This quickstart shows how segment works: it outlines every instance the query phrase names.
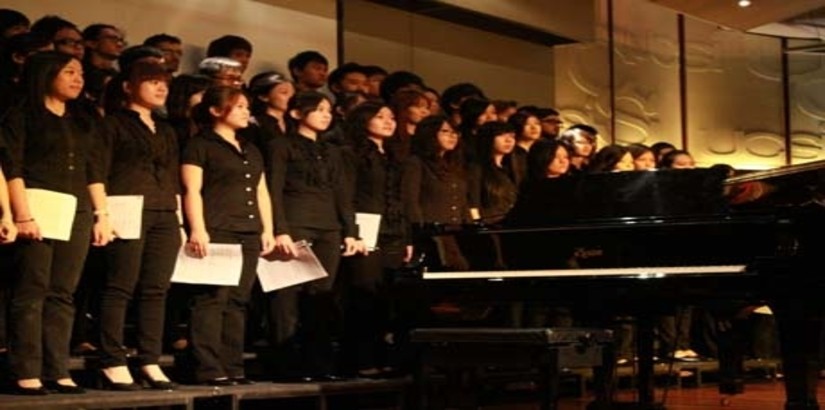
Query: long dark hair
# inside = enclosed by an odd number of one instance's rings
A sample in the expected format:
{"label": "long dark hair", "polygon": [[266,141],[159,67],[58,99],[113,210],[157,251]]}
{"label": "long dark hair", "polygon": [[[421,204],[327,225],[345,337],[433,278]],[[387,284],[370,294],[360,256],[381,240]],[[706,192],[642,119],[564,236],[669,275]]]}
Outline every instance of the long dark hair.
{"label": "long dark hair", "polygon": [[357,106],[347,115],[344,128],[347,143],[357,151],[362,151],[371,146],[368,139],[369,135],[368,129],[370,120],[375,117],[382,108],[389,108],[389,106],[381,102],[373,101],[368,101]]}
{"label": "long dark hair", "polygon": [[45,102],[46,97],[50,95],[52,91],[53,84],[61,70],[69,64],[76,57],[56,51],[44,51],[33,54],[26,60],[21,77],[20,83],[26,95],[27,106],[32,110],[44,113],[46,109]]}
{"label": "long dark hair", "polygon": [[551,162],[554,160],[559,148],[565,149],[568,153],[568,155],[572,155],[569,147],[557,140],[541,139],[532,145],[527,158],[528,178],[531,180],[541,180],[547,178],[547,170]]}
{"label": "long dark hair", "polygon": [[412,144],[411,149],[412,153],[426,163],[434,167],[437,173],[443,176],[451,172],[463,173],[463,158],[461,154],[461,141],[454,150],[447,152],[442,156],[439,155],[441,149],[438,139],[438,133],[442,126],[446,124],[453,128],[446,116],[440,115],[426,117],[417,125],[415,133],[412,138]]}
{"label": "long dark hair", "polygon": [[598,151],[591,161],[588,167],[588,172],[593,173],[605,173],[612,172],[616,166],[627,153],[629,152],[627,148],[616,144],[603,147],[602,149]]}

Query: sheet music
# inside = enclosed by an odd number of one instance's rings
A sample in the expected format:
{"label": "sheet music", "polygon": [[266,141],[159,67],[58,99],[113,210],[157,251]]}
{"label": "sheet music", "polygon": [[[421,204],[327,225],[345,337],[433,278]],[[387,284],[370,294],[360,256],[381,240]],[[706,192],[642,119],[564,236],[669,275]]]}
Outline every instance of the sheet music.
{"label": "sheet music", "polygon": [[181,283],[205,285],[234,286],[239,285],[242,269],[242,249],[240,244],[207,244],[207,256],[203,258],[198,258],[190,255],[185,246],[180,249],[171,281],[175,283]]}
{"label": "sheet music", "polygon": [[357,226],[358,224],[359,235],[364,242],[368,250],[371,251],[376,249],[378,239],[381,220],[381,214],[363,213],[355,213],[355,219]]}
{"label": "sheet music", "polygon": [[28,188],[26,192],[29,208],[32,216],[40,229],[41,235],[45,238],[65,241],[69,241],[77,207],[77,198],[72,195],[42,189]]}
{"label": "sheet music", "polygon": [[297,242],[298,253],[297,257],[286,261],[276,259],[272,260],[264,258],[260,258],[258,266],[258,277],[264,292],[268,292],[327,277],[327,273],[316,257],[311,248],[305,241]]}
{"label": "sheet music", "polygon": [[115,233],[117,238],[127,240],[140,239],[142,224],[142,216],[144,197],[140,195],[119,195],[117,196],[108,196],[107,200],[108,204],[110,224]]}

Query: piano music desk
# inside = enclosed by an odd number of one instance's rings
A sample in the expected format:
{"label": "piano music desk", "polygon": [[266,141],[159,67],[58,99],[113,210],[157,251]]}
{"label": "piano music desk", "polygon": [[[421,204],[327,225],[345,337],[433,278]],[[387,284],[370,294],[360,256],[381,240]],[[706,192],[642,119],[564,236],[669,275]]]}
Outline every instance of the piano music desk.
{"label": "piano music desk", "polygon": [[417,344],[419,353],[418,369],[415,382],[419,395],[419,409],[430,409],[439,408],[434,392],[436,374],[446,375],[446,400],[457,399],[459,408],[478,408],[480,388],[485,371],[492,368],[535,370],[538,375],[536,382],[539,390],[542,410],[555,409],[558,396],[559,378],[562,369],[578,367],[600,368],[606,360],[612,360],[613,335],[610,330],[577,328],[542,328],[520,329],[486,328],[424,328],[412,330],[412,342]]}

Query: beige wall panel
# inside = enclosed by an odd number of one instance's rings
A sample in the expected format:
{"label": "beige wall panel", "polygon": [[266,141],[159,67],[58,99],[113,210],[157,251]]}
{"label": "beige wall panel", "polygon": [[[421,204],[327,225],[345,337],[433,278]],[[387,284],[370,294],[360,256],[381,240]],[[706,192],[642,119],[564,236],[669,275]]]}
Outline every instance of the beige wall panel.
{"label": "beige wall panel", "polygon": [[595,17],[595,0],[579,0],[575,1],[567,0],[436,0],[438,1],[481,13],[497,17],[583,42],[593,41],[595,37],[594,27]]}
{"label": "beige wall panel", "polygon": [[753,169],[774,167],[785,164],[785,148],[782,123],[781,58],[780,42],[776,39],[720,29],[716,26],[689,18],[686,22],[687,61],[688,69],[687,83],[688,147],[700,165],[711,165],[715,163],[727,163],[742,169]]}
{"label": "beige wall panel", "polygon": [[336,35],[335,2],[330,0],[269,0],[265,2],[248,0],[122,0],[113,1],[93,0],[76,0],[69,2],[62,0],[6,0],[3,6],[20,10],[34,20],[45,14],[58,14],[83,27],[89,24],[101,22],[110,23],[123,28],[131,44],[138,44],[151,34],[165,32],[181,37],[185,43],[184,71],[190,70],[203,55],[208,41],[224,34],[237,34],[248,38],[254,45],[253,58],[247,78],[259,71],[273,68],[285,71],[287,60],[297,52],[307,49],[315,49],[328,56],[332,65],[336,64]]}
{"label": "beige wall panel", "polygon": [[616,142],[621,144],[638,143],[651,144],[661,141],[669,142],[677,146],[681,145],[681,124],[679,76],[679,53],[677,23],[677,16],[670,10],[637,0],[614,0],[615,52]]}
{"label": "beige wall panel", "polygon": [[553,52],[551,48],[525,42],[367,2],[362,0],[350,0],[345,3],[345,59],[363,64],[376,64],[391,70],[410,70],[422,76],[428,84],[439,90],[455,83],[468,81],[475,82],[487,92],[490,98],[513,99],[523,104],[553,104]]}
{"label": "beige wall panel", "polygon": [[[793,163],[795,164],[825,159],[825,105],[825,56],[819,55],[810,55],[790,54],[789,59],[792,144],[791,148]],[[802,45],[806,43],[790,44],[790,46]]]}

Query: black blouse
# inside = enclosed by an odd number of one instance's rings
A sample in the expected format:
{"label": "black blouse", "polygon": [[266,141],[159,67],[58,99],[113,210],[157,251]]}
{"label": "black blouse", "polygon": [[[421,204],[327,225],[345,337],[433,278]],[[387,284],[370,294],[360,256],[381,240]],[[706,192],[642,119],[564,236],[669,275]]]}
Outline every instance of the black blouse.
{"label": "black blouse", "polygon": [[411,156],[406,161],[403,172],[402,187],[402,199],[405,205],[407,218],[413,224],[435,223],[446,224],[461,224],[470,222],[470,216],[469,185],[467,175],[462,172],[438,169],[438,165],[429,161],[424,161],[416,156]]}
{"label": "black blouse", "polygon": [[297,134],[290,134],[283,138],[272,139],[267,148],[267,158],[268,180],[274,211],[275,235],[290,234],[290,226],[324,230],[342,230],[344,237],[357,237],[357,228],[354,218],[352,177],[347,173],[348,167],[344,166],[341,148],[323,138],[315,141]]}
{"label": "black blouse", "polygon": [[257,148],[252,144],[240,138],[241,151],[212,131],[201,132],[187,143],[182,156],[182,164],[194,165],[203,169],[203,179],[202,192],[205,223],[207,231],[215,230],[239,233],[258,233],[262,231],[257,194],[257,188],[263,175],[263,159]]}
{"label": "black blouse", "polygon": [[261,114],[254,117],[254,122],[248,127],[240,131],[242,136],[257,146],[261,152],[265,152],[266,148],[271,140],[285,136],[285,133],[281,130],[278,119],[267,114]]}
{"label": "black blouse", "polygon": [[79,212],[91,210],[91,203],[87,185],[104,182],[99,137],[93,121],[70,107],[63,116],[59,116],[45,109],[35,110],[29,107],[20,106],[10,109],[2,122],[2,137],[7,145],[2,162],[8,180],[23,178],[27,188],[39,188],[73,195],[78,199],[77,208]]}
{"label": "black blouse", "polygon": [[175,195],[179,193],[179,155],[176,134],[169,124],[155,118],[155,133],[140,119],[138,112],[126,109],[105,117],[103,131],[103,153],[105,169],[107,173],[107,190],[110,195],[142,195],[144,199],[144,209],[153,210],[174,210],[178,207]]}
{"label": "black blouse", "polygon": [[382,154],[375,143],[367,141],[363,147],[358,147],[347,151],[349,158],[347,162],[352,168],[351,172],[355,179],[354,183],[355,195],[355,210],[359,212],[381,214],[382,218],[379,234],[384,235],[402,237],[407,235],[407,225],[400,196],[401,192],[401,165],[397,163],[389,152]]}

